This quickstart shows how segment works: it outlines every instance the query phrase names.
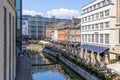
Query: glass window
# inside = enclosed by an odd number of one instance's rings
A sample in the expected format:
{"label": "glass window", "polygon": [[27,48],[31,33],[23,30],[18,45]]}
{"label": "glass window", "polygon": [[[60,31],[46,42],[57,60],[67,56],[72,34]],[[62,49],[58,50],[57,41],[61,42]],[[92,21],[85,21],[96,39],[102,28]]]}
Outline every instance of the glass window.
{"label": "glass window", "polygon": [[88,18],[89,22],[91,19],[91,17],[89,15]]}
{"label": "glass window", "polygon": [[96,19],[100,18],[99,17],[99,13],[96,13]]}
{"label": "glass window", "polygon": [[94,30],[94,23],[92,26],[92,30]]}
{"label": "glass window", "polygon": [[85,41],[87,41],[87,35],[85,33]]}
{"label": "glass window", "polygon": [[16,0],[16,9],[19,10],[21,9],[21,3],[20,5],[21,1],[22,0]]}
{"label": "glass window", "polygon": [[90,25],[88,25],[88,30],[90,30]]}
{"label": "glass window", "polygon": [[82,30],[84,30],[84,26],[82,26]]}
{"label": "glass window", "polygon": [[90,12],[92,9],[92,7],[90,7]]}
{"label": "glass window", "polygon": [[98,3],[98,8],[102,7],[101,6],[101,3]]}
{"label": "glass window", "polygon": [[87,17],[85,17],[85,23],[87,21]]}
{"label": "glass window", "polygon": [[87,26],[85,26],[85,30],[87,30]]}
{"label": "glass window", "polygon": [[99,29],[99,28],[98,24],[95,24],[95,28],[98,29]]}
{"label": "glass window", "polygon": [[102,2],[102,6],[106,5],[105,4],[105,0],[103,1]]}
{"label": "glass window", "polygon": [[105,22],[105,28],[109,28],[109,22]]}
{"label": "glass window", "polygon": [[103,34],[100,34],[100,43],[103,43]]}
{"label": "glass window", "polygon": [[84,35],[82,35],[82,41],[84,41]]}
{"label": "glass window", "polygon": [[98,39],[98,34],[95,34],[95,41],[97,44],[99,40]]}
{"label": "glass window", "polygon": [[105,44],[109,44],[109,34],[105,34]]}
{"label": "glass window", "polygon": [[101,24],[100,22],[100,28],[102,29],[104,27],[102,22]]}
{"label": "glass window", "polygon": [[92,34],[92,42],[94,42],[94,34]]}
{"label": "glass window", "polygon": [[94,13],[92,16],[92,20],[94,20]]}
{"label": "glass window", "polygon": [[90,42],[90,33],[88,36],[88,42]]}
{"label": "glass window", "polygon": [[104,17],[104,13],[102,12],[100,12],[100,18]]}
{"label": "glass window", "polygon": [[106,10],[105,12],[105,16],[109,16],[109,10]]}
{"label": "glass window", "polygon": [[94,5],[94,9],[96,9],[96,5]]}

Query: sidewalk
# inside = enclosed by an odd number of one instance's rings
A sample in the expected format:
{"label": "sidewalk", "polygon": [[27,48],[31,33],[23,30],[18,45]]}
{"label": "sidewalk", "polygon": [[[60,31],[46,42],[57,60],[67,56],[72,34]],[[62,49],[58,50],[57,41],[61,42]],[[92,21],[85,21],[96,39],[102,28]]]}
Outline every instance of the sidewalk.
{"label": "sidewalk", "polygon": [[17,57],[16,66],[16,80],[32,80],[32,76],[31,67],[32,69],[31,63],[29,58],[24,56],[19,56],[21,57]]}

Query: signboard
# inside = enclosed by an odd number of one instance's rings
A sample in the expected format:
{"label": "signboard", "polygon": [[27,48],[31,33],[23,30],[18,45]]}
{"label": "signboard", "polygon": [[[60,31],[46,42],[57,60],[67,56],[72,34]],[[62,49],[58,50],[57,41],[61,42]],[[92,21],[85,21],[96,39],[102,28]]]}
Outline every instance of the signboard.
{"label": "signboard", "polygon": [[28,35],[28,20],[22,20],[22,35]]}

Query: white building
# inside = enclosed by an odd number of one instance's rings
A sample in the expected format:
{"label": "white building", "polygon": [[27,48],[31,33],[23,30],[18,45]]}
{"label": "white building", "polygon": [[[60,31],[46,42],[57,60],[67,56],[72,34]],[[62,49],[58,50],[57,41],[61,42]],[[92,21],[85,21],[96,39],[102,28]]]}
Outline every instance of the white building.
{"label": "white building", "polygon": [[[97,57],[97,55],[100,59],[98,60],[97,58],[98,63],[101,63],[103,60],[103,63],[108,63],[108,58],[107,60],[108,56],[109,50],[117,44],[116,39],[117,38],[116,33],[115,25],[116,21],[116,0],[94,0],[94,1],[82,7],[82,12],[83,10],[81,17],[81,32],[82,36],[81,36],[82,38],[81,39],[82,43],[81,48],[81,52],[85,53],[87,52],[91,58],[90,54],[91,55],[93,52],[94,56],[92,57]],[[110,56],[110,58],[114,58],[114,56]],[[84,54],[82,55],[86,56],[86,54]],[[92,62],[95,60],[91,61]]]}

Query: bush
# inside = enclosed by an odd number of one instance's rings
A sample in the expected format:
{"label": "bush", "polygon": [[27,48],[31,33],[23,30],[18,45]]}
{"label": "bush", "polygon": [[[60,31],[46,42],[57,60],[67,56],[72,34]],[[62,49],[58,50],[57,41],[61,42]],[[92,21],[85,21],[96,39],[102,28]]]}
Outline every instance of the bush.
{"label": "bush", "polygon": [[36,44],[43,45],[43,43],[41,42],[39,42]]}
{"label": "bush", "polygon": [[116,63],[118,61],[114,59],[112,59],[108,61],[111,63],[112,65],[112,63]]}

